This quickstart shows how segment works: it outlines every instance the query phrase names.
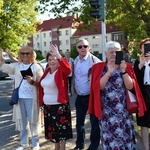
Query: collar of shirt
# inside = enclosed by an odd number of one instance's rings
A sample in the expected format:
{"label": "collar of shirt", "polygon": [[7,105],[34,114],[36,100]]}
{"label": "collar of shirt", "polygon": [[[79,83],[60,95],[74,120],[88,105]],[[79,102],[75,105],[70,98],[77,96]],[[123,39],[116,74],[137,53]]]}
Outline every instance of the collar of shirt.
{"label": "collar of shirt", "polygon": [[89,53],[87,53],[87,54],[82,60],[79,55],[77,59],[81,61],[83,60],[87,60],[89,56]]}

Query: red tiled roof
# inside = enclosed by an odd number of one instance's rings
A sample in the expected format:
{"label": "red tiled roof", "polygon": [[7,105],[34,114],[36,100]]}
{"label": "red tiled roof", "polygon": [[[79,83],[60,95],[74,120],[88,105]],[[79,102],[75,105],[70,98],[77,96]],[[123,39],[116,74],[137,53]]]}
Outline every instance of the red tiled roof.
{"label": "red tiled roof", "polygon": [[43,21],[43,23],[37,27],[38,30],[47,31],[52,30],[52,28],[56,28],[60,27],[61,28],[65,28],[72,27],[74,17],[72,16],[68,16],[61,18],[51,19]]}
{"label": "red tiled roof", "polygon": [[[101,22],[99,21],[96,22],[92,25],[94,26],[90,28],[92,29],[84,30],[85,31],[78,30],[75,32],[73,36],[81,36],[86,35],[101,34],[102,33],[101,26]],[[113,25],[107,24],[106,27],[106,33],[112,33],[110,32],[120,31],[118,27],[117,29],[117,27]],[[82,27],[82,24],[81,25]]]}

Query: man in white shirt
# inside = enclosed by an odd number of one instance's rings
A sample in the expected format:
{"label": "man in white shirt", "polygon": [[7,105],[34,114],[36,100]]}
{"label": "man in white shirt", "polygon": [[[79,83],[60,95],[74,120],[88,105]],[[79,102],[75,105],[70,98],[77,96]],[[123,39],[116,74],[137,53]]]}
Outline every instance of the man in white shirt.
{"label": "man in white shirt", "polygon": [[[77,97],[75,102],[76,112],[76,129],[77,133],[76,148],[75,146],[74,150],[79,150],[84,149],[85,130],[84,126],[85,118],[87,113],[89,101],[90,86],[89,79],[89,71],[93,64],[100,62],[100,60],[96,57],[90,53],[90,48],[89,43],[87,40],[83,39],[78,42],[76,47],[79,54],[79,56],[75,59],[74,64],[74,76],[75,90],[77,94]],[[91,142],[89,146],[88,150],[97,150],[99,145],[100,139],[100,132],[98,120],[94,115],[90,115],[91,128],[91,132],[90,139]]]}

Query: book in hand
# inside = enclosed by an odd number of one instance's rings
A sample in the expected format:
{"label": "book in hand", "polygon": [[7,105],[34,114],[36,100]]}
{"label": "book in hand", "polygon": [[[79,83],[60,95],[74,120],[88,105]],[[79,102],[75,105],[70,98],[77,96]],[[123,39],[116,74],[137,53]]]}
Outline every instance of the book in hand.
{"label": "book in hand", "polygon": [[33,74],[31,68],[26,69],[28,70],[23,70],[19,71],[21,72],[23,78],[24,78],[25,80],[26,76],[31,76],[32,78]]}

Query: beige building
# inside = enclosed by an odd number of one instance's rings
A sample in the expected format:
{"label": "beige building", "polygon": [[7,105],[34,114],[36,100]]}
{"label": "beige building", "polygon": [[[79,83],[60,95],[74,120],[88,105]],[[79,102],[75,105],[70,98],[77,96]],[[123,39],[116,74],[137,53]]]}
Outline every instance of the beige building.
{"label": "beige building", "polygon": [[[88,40],[90,44],[91,48],[91,52],[96,53],[102,53],[101,46],[102,39],[101,22],[99,21],[96,22],[90,30],[81,31],[74,28],[73,28],[75,24],[73,21],[73,16],[68,16],[60,19],[52,19],[44,21],[43,22],[42,24],[38,26],[38,30],[40,30],[38,33],[34,34],[32,38],[30,40],[31,42],[27,45],[33,46],[34,49],[43,51],[42,52],[43,56],[46,56],[46,54],[49,50],[49,46],[52,44],[57,44],[57,45],[62,53],[65,53],[66,51],[70,51],[73,46],[75,46],[76,42],[84,38]],[[113,25],[106,25],[106,41],[114,40],[120,42],[124,47],[126,43],[124,39],[123,32]]]}

